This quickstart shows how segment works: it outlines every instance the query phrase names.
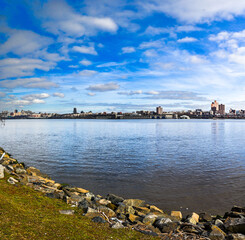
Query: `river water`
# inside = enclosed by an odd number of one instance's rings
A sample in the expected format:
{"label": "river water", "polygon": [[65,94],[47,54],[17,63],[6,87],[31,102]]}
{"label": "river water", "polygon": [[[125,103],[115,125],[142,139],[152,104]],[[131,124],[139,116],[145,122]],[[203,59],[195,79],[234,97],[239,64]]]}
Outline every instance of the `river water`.
{"label": "river water", "polygon": [[105,195],[110,192],[126,198],[139,198],[156,205],[166,211],[175,210],[180,210],[184,212],[197,211],[207,211],[213,213],[222,213],[229,210],[234,204],[245,206],[245,120],[166,120],[162,119],[134,120],[47,120],[43,119],[39,120],[7,120],[5,127],[0,127],[0,146],[12,153],[14,158],[29,165],[38,168],[58,182],[70,184],[88,189],[96,194]]}

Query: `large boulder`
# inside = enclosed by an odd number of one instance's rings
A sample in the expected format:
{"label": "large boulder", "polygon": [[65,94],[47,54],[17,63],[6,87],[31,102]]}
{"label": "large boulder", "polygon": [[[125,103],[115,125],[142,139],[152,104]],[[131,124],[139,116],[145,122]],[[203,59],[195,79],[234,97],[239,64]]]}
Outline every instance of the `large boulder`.
{"label": "large boulder", "polygon": [[103,212],[108,218],[111,218],[116,216],[116,213],[111,209],[105,206],[100,206],[97,208],[99,212]]}
{"label": "large boulder", "polygon": [[225,224],[225,227],[229,232],[234,233],[240,233],[245,234],[245,218],[232,218],[228,217],[225,221],[224,226]]}
{"label": "large boulder", "polygon": [[106,198],[107,199],[111,201],[111,203],[115,204],[116,205],[117,205],[125,200],[123,198],[113,194],[108,194]]}
{"label": "large boulder", "polygon": [[161,230],[162,230],[163,226],[168,223],[171,222],[172,222],[172,220],[168,218],[162,217],[164,218],[157,218],[153,225],[154,226]]}
{"label": "large boulder", "polygon": [[212,230],[209,234],[209,238],[212,240],[221,240],[225,239],[226,235],[220,228],[214,225],[212,226]]}
{"label": "large boulder", "polygon": [[127,206],[142,207],[146,206],[145,205],[145,201],[138,199],[127,199],[123,201],[123,205],[124,204]]}
{"label": "large boulder", "polygon": [[120,204],[119,205],[117,209],[116,208],[116,213],[127,215],[125,214],[135,214],[135,209],[131,206],[126,205],[122,203]]}
{"label": "large boulder", "polygon": [[148,214],[143,218],[142,222],[147,225],[152,225],[154,223],[158,216],[154,214],[150,213]]}
{"label": "large boulder", "polygon": [[186,222],[193,224],[197,224],[199,221],[199,215],[194,212],[192,214],[187,216]]}
{"label": "large boulder", "polygon": [[181,220],[182,219],[182,215],[181,211],[171,211],[171,216],[177,218],[175,219]]}
{"label": "large boulder", "polygon": [[245,240],[245,235],[241,234],[231,234],[229,235],[228,235],[227,239],[230,240]]}

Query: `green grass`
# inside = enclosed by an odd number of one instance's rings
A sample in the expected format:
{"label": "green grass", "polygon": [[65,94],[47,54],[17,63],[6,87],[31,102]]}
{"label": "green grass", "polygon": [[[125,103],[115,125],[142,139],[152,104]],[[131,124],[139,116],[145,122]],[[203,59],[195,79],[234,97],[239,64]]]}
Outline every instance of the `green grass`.
{"label": "green grass", "polygon": [[69,240],[78,239],[125,239],[157,239],[128,229],[122,229],[116,230],[109,228],[107,224],[94,223],[89,219],[83,216],[78,212],[73,215],[61,215],[58,210],[71,209],[69,206],[60,200],[50,199],[39,192],[37,192],[26,186],[16,185],[11,185],[4,179],[0,181],[0,239],[2,240],[23,239],[32,240],[46,239],[50,240],[55,239]]}

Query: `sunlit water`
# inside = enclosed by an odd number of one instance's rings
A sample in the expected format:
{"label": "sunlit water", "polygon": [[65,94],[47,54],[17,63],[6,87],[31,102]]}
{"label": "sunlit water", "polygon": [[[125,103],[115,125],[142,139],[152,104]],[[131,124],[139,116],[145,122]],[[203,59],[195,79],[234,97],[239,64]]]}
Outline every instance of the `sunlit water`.
{"label": "sunlit water", "polygon": [[127,198],[139,198],[156,205],[167,211],[173,210],[192,211],[206,211],[214,213],[222,213],[230,209],[233,204],[245,205],[245,120],[162,120],[157,120],[7,120],[5,127],[0,128],[0,145],[8,151],[21,162],[38,168],[58,182],[67,183],[85,188],[97,194],[105,195],[110,192]]}

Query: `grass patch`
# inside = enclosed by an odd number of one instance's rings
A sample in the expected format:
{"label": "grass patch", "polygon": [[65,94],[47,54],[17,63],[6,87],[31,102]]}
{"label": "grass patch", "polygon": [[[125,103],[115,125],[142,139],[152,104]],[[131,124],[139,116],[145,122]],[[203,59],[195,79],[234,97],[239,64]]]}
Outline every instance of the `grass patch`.
{"label": "grass patch", "polygon": [[51,199],[36,191],[26,186],[18,185],[11,185],[4,179],[0,181],[0,240],[23,240],[21,239],[29,240],[46,239],[50,240],[55,239],[67,239],[71,240],[88,239],[136,239],[156,239],[155,237],[151,237],[128,229],[122,229],[116,230],[109,228],[107,224],[94,223],[89,219],[81,215],[81,213],[77,212],[73,215],[61,215],[58,210],[73,209],[60,200]]}

